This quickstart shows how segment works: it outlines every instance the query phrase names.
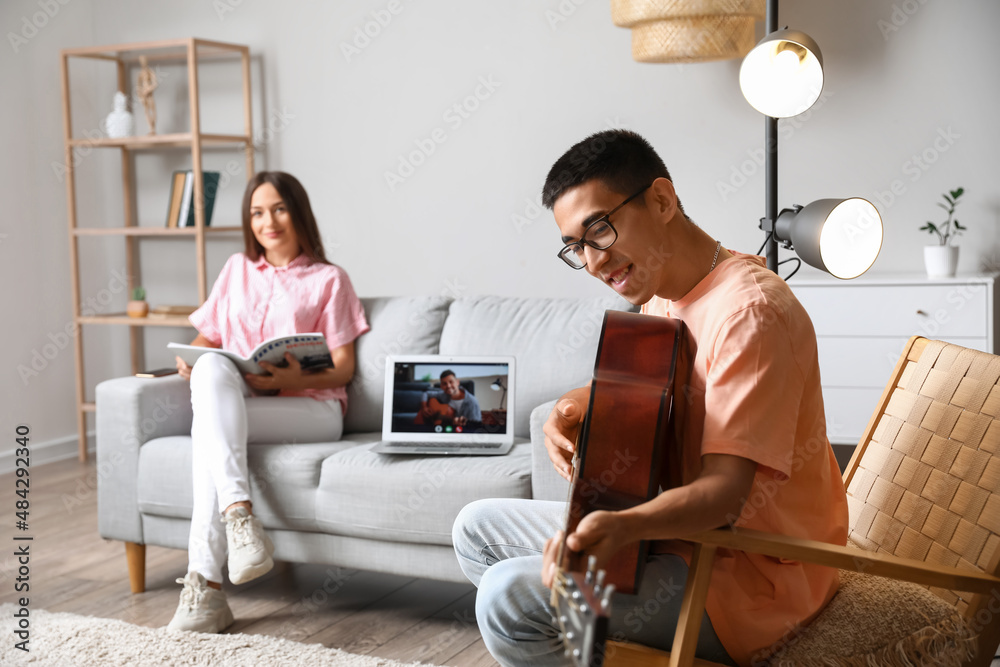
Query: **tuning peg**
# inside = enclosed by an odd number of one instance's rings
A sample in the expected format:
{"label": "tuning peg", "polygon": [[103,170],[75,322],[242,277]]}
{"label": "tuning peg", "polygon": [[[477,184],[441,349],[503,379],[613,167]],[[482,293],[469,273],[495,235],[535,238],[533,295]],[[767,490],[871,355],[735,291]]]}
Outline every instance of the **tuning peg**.
{"label": "tuning peg", "polygon": [[588,557],[587,572],[586,570],[585,580],[588,584],[593,582],[595,574],[597,563],[596,555],[591,555]]}
{"label": "tuning peg", "polygon": [[601,603],[602,608],[606,609],[610,606],[611,602],[611,597],[615,590],[614,584],[608,584],[604,591],[602,596]]}
{"label": "tuning peg", "polygon": [[594,594],[599,596],[600,595],[605,582],[606,576],[606,572],[602,569],[597,572],[596,577],[594,588]]}

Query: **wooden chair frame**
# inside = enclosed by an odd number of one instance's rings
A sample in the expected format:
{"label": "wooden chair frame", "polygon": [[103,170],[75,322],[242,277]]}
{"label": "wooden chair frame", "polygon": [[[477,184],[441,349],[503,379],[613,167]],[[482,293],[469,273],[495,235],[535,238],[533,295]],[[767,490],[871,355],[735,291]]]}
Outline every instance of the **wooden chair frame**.
{"label": "wooden chair frame", "polygon": [[[720,547],[790,559],[951,590],[975,593],[963,615],[979,632],[976,655],[966,663],[966,667],[985,667],[990,665],[1000,640],[1000,613],[990,607],[991,602],[1000,598],[1000,549],[992,556],[985,573],[934,564],[810,540],[746,530],[724,528],[695,534],[686,539],[695,545],[671,652],[666,652],[627,642],[607,641],[605,665],[609,667],[706,667],[720,664],[694,658],[695,649],[705,605],[715,552]],[[928,342],[925,338],[914,336],[908,341],[844,475],[845,489],[849,485],[908,363],[919,359]],[[981,614],[987,619],[986,624],[977,619]]]}

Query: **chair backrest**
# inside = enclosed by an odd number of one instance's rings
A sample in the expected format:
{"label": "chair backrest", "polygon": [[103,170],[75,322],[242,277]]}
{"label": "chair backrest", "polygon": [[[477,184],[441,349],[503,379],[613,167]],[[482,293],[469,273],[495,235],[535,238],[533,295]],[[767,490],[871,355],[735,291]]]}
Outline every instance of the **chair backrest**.
{"label": "chair backrest", "polygon": [[[860,547],[921,561],[1000,574],[1000,357],[951,344],[914,337],[908,342],[844,476],[850,510],[849,538]],[[1000,590],[991,597],[931,588],[934,592],[957,607],[993,652],[1000,640],[996,610],[1000,609]]]}

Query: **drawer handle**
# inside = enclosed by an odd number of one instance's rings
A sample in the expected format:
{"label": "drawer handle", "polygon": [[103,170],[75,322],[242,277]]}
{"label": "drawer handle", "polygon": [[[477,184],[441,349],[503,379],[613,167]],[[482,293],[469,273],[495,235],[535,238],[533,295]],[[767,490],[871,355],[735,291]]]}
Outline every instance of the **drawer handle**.
{"label": "drawer handle", "polygon": [[918,309],[916,312],[917,315],[926,316],[927,316],[927,313],[921,309]]}

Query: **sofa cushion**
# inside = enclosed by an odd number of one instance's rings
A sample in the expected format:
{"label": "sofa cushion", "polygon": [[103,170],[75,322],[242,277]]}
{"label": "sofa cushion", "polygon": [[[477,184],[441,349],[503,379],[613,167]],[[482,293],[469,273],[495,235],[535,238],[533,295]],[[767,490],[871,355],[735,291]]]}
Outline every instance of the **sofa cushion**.
{"label": "sofa cushion", "polygon": [[451,300],[446,297],[380,297],[361,299],[371,330],[358,339],[356,345],[356,372],[348,388],[348,406],[344,427],[346,433],[381,431],[385,365],[386,357],[391,354],[434,354],[438,352],[438,343]]}
{"label": "sofa cushion", "polygon": [[[332,443],[301,443],[282,445],[252,444],[248,446],[248,463],[254,512],[267,528],[294,528],[315,531],[315,497],[320,475],[321,461],[335,453],[358,445],[357,440]],[[138,468],[138,508],[144,514],[190,519],[193,502],[191,466],[191,439],[188,435],[154,439],[141,447]]]}
{"label": "sofa cushion", "polygon": [[423,456],[383,455],[370,451],[370,446],[352,447],[324,460],[316,502],[317,523],[321,530],[341,535],[391,541],[451,545],[452,525],[460,510],[474,500],[493,497],[531,498],[531,443],[518,443],[506,456]]}
{"label": "sofa cushion", "polygon": [[619,297],[613,296],[582,299],[479,297],[458,299],[452,303],[441,336],[440,353],[451,355],[501,354],[515,356],[517,364],[516,408],[515,435],[529,438],[529,419],[531,411],[535,406],[558,397],[569,390],[586,384],[592,376],[605,310],[636,310],[633,306]]}

